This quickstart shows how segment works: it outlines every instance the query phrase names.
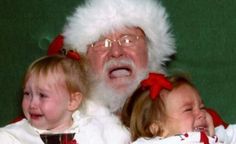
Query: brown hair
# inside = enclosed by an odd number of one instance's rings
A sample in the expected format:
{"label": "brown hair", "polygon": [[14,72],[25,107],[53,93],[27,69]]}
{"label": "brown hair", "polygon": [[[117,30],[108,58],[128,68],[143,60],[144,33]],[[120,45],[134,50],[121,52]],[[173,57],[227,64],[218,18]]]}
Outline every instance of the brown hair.
{"label": "brown hair", "polygon": [[31,75],[35,75],[38,77],[39,75],[43,75],[47,76],[49,72],[55,73],[60,72],[62,71],[66,85],[67,88],[70,93],[79,92],[81,92],[85,96],[88,90],[88,86],[86,76],[86,67],[87,61],[84,56],[80,55],[80,59],[79,61],[68,57],[63,55],[53,55],[51,56],[45,56],[38,59],[33,62],[28,68],[25,75],[23,83],[23,88]]}
{"label": "brown hair", "polygon": [[[158,98],[154,100],[151,99],[149,95],[149,90],[147,89],[143,89],[140,85],[135,91],[132,96],[128,98],[123,108],[121,116],[122,117],[122,121],[124,125],[130,128],[131,136],[132,134],[132,139],[133,141],[140,137],[147,137],[151,138],[157,136],[162,136],[164,131],[163,130],[162,124],[164,123],[167,116],[165,112],[165,105],[163,97],[166,96],[166,92],[168,92],[168,90],[162,90]],[[173,89],[175,89],[184,84],[187,84],[193,87],[195,87],[190,81],[188,77],[185,75],[174,75],[167,78],[172,83],[173,87]],[[150,130],[150,126],[154,123],[158,123],[158,130],[154,132]]]}

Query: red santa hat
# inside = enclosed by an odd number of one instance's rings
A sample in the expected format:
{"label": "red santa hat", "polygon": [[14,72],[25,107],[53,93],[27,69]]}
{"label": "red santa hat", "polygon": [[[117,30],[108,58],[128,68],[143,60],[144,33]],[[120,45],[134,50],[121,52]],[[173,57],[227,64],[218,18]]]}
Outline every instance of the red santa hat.
{"label": "red santa hat", "polygon": [[87,53],[87,45],[88,45],[98,40],[101,35],[107,34],[115,30],[118,30],[124,27],[138,27],[142,29],[147,37],[148,43],[149,67],[150,71],[157,71],[159,72],[164,71],[162,65],[168,60],[170,55],[174,54],[175,50],[174,40],[169,28],[169,24],[167,21],[168,16],[166,12],[164,7],[158,2],[154,0],[87,0],[84,5],[80,5],[73,14],[72,16],[68,17],[68,21],[64,28],[62,35],[64,36],[64,47],[76,50],[81,53]]}

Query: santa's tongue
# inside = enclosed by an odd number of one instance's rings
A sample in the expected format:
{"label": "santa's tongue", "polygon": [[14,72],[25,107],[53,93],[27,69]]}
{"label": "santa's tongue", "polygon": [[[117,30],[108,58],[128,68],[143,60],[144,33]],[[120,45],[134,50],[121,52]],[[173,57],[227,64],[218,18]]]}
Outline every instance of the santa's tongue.
{"label": "santa's tongue", "polygon": [[112,78],[125,77],[130,75],[130,71],[126,69],[118,69],[111,71],[110,76]]}

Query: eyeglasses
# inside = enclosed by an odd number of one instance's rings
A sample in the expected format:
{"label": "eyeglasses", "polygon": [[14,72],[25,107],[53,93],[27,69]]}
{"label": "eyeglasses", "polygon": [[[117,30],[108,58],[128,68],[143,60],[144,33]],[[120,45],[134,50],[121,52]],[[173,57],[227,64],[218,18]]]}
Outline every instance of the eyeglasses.
{"label": "eyeglasses", "polygon": [[136,46],[136,42],[141,38],[145,36],[129,35],[125,35],[116,40],[111,40],[107,38],[102,40],[97,41],[90,45],[94,50],[99,51],[106,50],[112,47],[113,43],[116,42],[120,45],[118,46],[130,48]]}

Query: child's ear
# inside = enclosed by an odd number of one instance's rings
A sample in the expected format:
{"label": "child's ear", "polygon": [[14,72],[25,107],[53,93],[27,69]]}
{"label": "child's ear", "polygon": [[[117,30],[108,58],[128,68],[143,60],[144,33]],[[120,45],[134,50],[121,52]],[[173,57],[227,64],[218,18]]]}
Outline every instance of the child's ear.
{"label": "child's ear", "polygon": [[153,122],[149,127],[149,129],[153,136],[157,136],[158,134],[159,132],[160,134],[161,127],[159,122]]}
{"label": "child's ear", "polygon": [[80,105],[83,98],[83,94],[79,92],[74,92],[76,93],[71,93],[70,98],[69,104],[68,105],[68,109],[69,111],[73,111],[77,109],[78,109],[78,108]]}
{"label": "child's ear", "polygon": [[168,131],[164,126],[162,122],[156,121],[152,123],[149,127],[149,129],[153,136],[157,136],[166,137],[168,135]]}

